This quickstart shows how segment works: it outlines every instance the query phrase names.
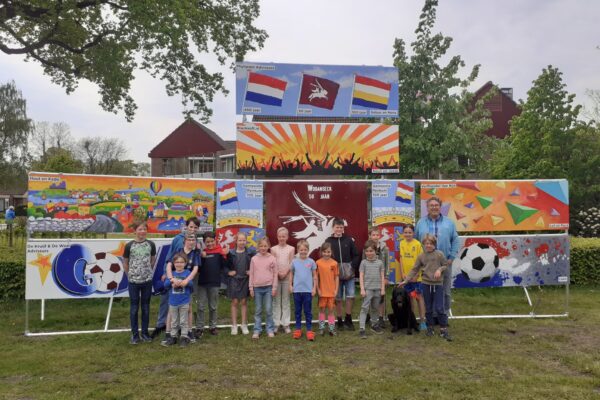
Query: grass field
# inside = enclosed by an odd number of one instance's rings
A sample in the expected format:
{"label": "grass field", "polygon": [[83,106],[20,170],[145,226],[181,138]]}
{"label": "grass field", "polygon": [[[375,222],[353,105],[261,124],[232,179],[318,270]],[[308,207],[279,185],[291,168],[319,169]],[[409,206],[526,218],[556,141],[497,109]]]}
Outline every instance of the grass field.
{"label": "grass field", "polygon": [[[247,336],[232,337],[224,328],[218,336],[205,338],[185,349],[161,347],[157,342],[130,346],[128,333],[92,334],[45,337],[24,337],[24,302],[1,303],[0,308],[4,321],[0,328],[0,397],[12,399],[48,399],[81,398],[89,399],[248,398],[350,399],[354,398],[437,399],[600,399],[600,287],[571,287],[570,317],[547,319],[501,319],[451,320],[452,343],[422,335],[369,335],[367,340],[360,340],[356,332],[341,332],[338,337],[318,337],[315,342],[295,341],[286,335],[254,342]],[[103,328],[108,300],[56,300],[46,302],[46,321],[39,321],[39,302],[30,302],[30,331],[40,331]],[[530,309],[521,290],[506,288],[483,290],[471,289],[455,290],[455,314],[528,313]],[[564,289],[546,287],[531,293],[536,313],[561,313],[564,309]],[[128,300],[115,300],[110,328],[128,327]],[[221,322],[228,323],[228,303],[221,298],[219,312]],[[159,299],[153,299],[151,314],[153,324]]]}

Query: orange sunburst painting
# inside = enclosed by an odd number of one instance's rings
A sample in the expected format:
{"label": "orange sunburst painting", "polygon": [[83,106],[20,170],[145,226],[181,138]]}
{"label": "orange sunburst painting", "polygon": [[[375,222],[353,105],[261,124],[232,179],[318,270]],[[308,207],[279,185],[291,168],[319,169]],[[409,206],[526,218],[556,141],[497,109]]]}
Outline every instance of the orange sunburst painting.
{"label": "orange sunburst painting", "polygon": [[331,174],[364,175],[375,173],[397,173],[399,166],[399,133],[397,125],[359,123],[354,124],[312,123],[239,123],[237,127],[237,171],[241,174],[265,174],[272,175]]}

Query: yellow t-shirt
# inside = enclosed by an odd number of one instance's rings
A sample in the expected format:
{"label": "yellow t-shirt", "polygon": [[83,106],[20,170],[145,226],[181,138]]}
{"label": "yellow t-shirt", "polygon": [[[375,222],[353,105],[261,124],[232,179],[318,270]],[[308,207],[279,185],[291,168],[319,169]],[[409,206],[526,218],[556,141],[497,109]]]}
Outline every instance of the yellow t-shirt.
{"label": "yellow t-shirt", "polygon": [[[416,239],[412,239],[410,243],[405,240],[401,240],[399,247],[399,254],[401,258],[402,262],[402,268],[403,276],[406,277],[413,267],[415,263],[417,258],[423,251],[422,244]],[[419,273],[417,278],[417,282],[421,282],[421,274]]]}

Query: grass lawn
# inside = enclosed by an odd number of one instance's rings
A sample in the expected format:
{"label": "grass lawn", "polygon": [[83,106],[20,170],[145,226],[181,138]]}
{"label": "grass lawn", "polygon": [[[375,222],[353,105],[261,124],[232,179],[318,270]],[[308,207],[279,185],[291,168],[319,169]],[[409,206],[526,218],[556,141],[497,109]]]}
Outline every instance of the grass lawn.
{"label": "grass lawn", "polygon": [[[379,336],[370,333],[366,341],[359,339],[357,332],[341,332],[338,337],[318,337],[312,344],[304,340],[295,341],[285,334],[255,342],[246,336],[231,337],[228,330],[221,330],[219,336],[205,338],[185,349],[161,347],[157,342],[134,346],[128,345],[129,333],[92,334],[45,337],[24,337],[24,302],[1,303],[0,308],[4,321],[0,328],[0,397],[14,399],[78,399],[251,398],[348,399],[352,398],[437,399],[591,399],[600,397],[600,287],[571,287],[570,317],[547,319],[497,319],[451,320],[452,343],[418,334],[411,336],[386,334]],[[30,302],[30,331],[38,331],[103,328],[108,300],[55,300],[46,302],[46,321],[39,321],[39,302]],[[455,314],[528,313],[529,309],[522,291],[515,288],[481,290],[471,289],[455,290]],[[545,287],[531,292],[536,313],[561,313],[565,308],[562,288]],[[124,299],[115,301],[110,328],[127,327],[129,302]],[[221,322],[228,323],[228,303],[221,298],[219,312]],[[150,318],[153,325],[159,299],[153,299]]]}

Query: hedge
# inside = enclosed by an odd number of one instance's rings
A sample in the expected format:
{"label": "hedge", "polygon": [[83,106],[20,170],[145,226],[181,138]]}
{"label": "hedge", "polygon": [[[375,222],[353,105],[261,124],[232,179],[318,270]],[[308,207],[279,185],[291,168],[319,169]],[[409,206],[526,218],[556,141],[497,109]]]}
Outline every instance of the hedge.
{"label": "hedge", "polygon": [[[579,285],[596,285],[600,284],[600,238],[579,238],[571,237],[571,283]],[[6,251],[8,249],[1,249],[3,254],[0,255],[5,260],[0,260],[0,299],[3,300],[15,298],[24,298],[25,286],[25,272],[23,256],[14,252]]]}

